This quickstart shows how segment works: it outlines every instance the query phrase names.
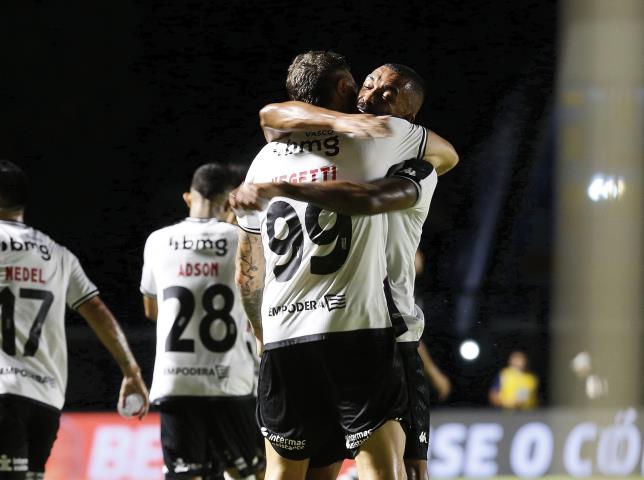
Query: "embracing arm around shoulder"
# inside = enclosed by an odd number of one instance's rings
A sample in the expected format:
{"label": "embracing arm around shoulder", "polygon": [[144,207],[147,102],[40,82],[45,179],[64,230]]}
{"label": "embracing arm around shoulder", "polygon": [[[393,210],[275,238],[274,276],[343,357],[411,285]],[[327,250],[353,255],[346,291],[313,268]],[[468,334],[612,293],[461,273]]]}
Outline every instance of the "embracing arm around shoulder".
{"label": "embracing arm around shoulder", "polygon": [[386,117],[379,117],[368,114],[348,114],[316,106],[298,101],[286,101],[288,102],[276,103],[267,105],[260,110],[260,124],[267,142],[275,141],[294,131],[331,130],[341,133],[350,133],[359,138],[378,138],[388,136],[390,133]]}
{"label": "embracing arm around shoulder", "polygon": [[452,144],[431,130],[427,129],[427,138],[423,160],[431,163],[439,176],[447,172],[456,166],[459,160],[459,157]]}

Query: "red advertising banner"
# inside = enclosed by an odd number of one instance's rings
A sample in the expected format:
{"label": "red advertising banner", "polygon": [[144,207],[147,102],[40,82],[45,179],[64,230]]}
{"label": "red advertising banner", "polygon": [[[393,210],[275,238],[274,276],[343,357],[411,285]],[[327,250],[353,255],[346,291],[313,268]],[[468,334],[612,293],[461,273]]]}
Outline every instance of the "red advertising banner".
{"label": "red advertising banner", "polygon": [[[46,466],[47,480],[163,480],[160,438],[159,415],[155,413],[148,414],[144,420],[125,419],[114,413],[67,413],[62,415],[60,429],[50,458]],[[343,467],[343,473],[351,475],[352,463],[347,462]]]}

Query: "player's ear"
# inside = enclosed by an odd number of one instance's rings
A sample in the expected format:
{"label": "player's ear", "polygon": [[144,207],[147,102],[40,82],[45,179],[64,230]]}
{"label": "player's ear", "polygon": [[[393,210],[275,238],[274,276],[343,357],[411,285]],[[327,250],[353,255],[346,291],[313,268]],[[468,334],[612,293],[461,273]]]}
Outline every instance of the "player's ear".
{"label": "player's ear", "polygon": [[345,95],[357,92],[357,87],[354,80],[348,76],[341,76],[338,81],[338,91]]}
{"label": "player's ear", "polygon": [[188,192],[184,192],[183,195],[183,199],[189,209],[191,208],[192,201],[191,194]]}

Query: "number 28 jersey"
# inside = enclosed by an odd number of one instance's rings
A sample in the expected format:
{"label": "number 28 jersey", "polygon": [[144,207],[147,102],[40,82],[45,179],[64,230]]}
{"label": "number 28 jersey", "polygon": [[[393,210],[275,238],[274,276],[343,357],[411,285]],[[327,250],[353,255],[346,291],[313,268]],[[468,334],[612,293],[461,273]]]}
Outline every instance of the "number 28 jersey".
{"label": "number 28 jersey", "polygon": [[0,221],[0,394],[14,394],[38,401],[58,409],[63,408],[67,379],[67,351],[65,329],[65,306],[75,309],[99,293],[96,287],[86,276],[78,260],[70,251],[53,241],[49,236],[20,222]]}
{"label": "number 28 jersey", "polygon": [[[386,215],[362,216],[346,216],[323,210],[313,205],[278,196],[270,201],[266,209],[260,212],[240,212],[238,219],[239,226],[250,233],[261,234],[266,264],[266,271],[262,310],[264,342],[267,349],[298,343],[324,339],[329,333],[391,328],[383,286],[386,270],[385,248],[387,224]],[[295,183],[330,182],[337,180],[368,181],[384,177],[392,167],[409,159],[422,157],[426,138],[425,129],[394,117],[390,121],[391,137],[363,140],[329,131],[293,133],[285,140],[268,143],[254,159],[246,178],[247,183],[275,182],[286,181]]]}
{"label": "number 28 jersey", "polygon": [[232,225],[212,219],[188,218],[176,224],[153,232],[146,241],[141,287],[141,292],[148,297],[156,297],[158,306],[156,356],[150,398],[156,403],[169,396],[240,396],[252,394],[254,384],[254,362],[244,339],[248,322],[243,312],[234,281],[237,241],[237,229]]}

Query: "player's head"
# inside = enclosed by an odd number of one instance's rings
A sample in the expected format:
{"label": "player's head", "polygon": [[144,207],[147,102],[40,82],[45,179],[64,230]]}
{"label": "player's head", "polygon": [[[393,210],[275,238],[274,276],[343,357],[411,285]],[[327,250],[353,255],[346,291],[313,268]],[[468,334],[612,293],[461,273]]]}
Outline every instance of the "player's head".
{"label": "player's head", "polygon": [[367,76],[358,94],[357,107],[360,112],[378,115],[390,115],[414,122],[415,118],[423,103],[425,96],[424,82],[418,73],[409,67],[399,64],[389,63],[379,67]]}
{"label": "player's head", "polygon": [[28,201],[28,182],[27,177],[23,170],[13,163],[7,160],[0,160],[0,212],[6,216],[14,216],[22,214]]}
{"label": "player's head", "polygon": [[304,102],[318,106],[344,112],[350,112],[354,110],[357,87],[349,66],[344,56],[330,51],[310,51],[296,56],[289,67],[286,83],[287,91],[290,99]]}
{"label": "player's head", "polygon": [[191,215],[197,216],[210,217],[217,216],[223,210],[227,197],[228,193],[235,185],[236,177],[231,171],[229,166],[216,163],[207,163],[197,168],[194,172],[190,186],[190,191],[183,194],[183,197],[191,212]]}
{"label": "player's head", "polygon": [[513,367],[519,370],[524,371],[527,369],[528,361],[527,357],[524,352],[520,351],[515,351],[511,353],[508,362],[509,366]]}

